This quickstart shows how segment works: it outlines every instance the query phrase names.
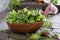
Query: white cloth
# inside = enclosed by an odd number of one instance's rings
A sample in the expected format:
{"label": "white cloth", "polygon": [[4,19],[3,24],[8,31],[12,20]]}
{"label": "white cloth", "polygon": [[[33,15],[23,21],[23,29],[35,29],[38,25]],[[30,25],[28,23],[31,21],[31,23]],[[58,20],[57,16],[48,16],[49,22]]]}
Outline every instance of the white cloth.
{"label": "white cloth", "polygon": [[0,30],[3,30],[8,28],[6,23],[5,19],[7,15],[7,12],[5,12],[6,9],[10,0],[0,0]]}
{"label": "white cloth", "polygon": [[7,8],[9,1],[10,0],[0,0],[0,12],[5,10]]}

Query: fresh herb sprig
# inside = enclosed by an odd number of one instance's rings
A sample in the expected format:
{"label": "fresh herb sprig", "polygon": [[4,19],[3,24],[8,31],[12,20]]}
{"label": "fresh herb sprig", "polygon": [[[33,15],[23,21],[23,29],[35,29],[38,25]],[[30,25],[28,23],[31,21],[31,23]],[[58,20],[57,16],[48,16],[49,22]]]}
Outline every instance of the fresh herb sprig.
{"label": "fresh herb sprig", "polygon": [[10,0],[8,7],[10,10],[11,10],[21,5],[21,4],[20,0]]}

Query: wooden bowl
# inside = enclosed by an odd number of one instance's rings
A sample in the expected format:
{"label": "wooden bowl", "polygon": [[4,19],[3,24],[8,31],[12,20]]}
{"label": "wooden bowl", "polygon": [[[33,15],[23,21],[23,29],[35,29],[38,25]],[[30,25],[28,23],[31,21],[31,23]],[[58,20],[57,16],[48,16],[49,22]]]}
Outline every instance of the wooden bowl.
{"label": "wooden bowl", "polygon": [[11,30],[18,33],[32,33],[41,28],[43,23],[43,21],[39,21],[41,22],[38,22],[30,24],[23,24],[11,23],[7,22],[8,26],[10,29]]}

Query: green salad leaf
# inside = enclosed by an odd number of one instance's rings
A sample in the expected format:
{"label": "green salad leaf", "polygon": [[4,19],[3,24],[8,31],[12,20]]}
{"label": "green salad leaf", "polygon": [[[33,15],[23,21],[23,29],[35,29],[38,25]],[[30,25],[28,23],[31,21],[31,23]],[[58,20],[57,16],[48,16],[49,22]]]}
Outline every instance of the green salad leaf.
{"label": "green salad leaf", "polygon": [[16,8],[16,7],[21,5],[21,4],[20,0],[10,0],[8,7],[9,9],[13,9]]}
{"label": "green salad leaf", "polygon": [[30,36],[30,40],[40,40],[38,39],[42,37],[38,34],[33,34]]}
{"label": "green salad leaf", "polygon": [[[38,22],[44,19],[46,17],[40,13],[39,13],[38,9],[32,11],[33,10],[27,10],[29,9],[25,8],[22,10],[15,11],[15,10],[10,11],[10,13],[7,18],[7,21],[11,23],[15,22],[20,23],[33,23]],[[37,14],[35,15],[31,15],[33,14]],[[32,12],[34,11],[34,13]]]}
{"label": "green salad leaf", "polygon": [[52,2],[55,6],[58,2],[58,0],[51,0],[51,4]]}
{"label": "green salad leaf", "polygon": [[45,21],[43,25],[43,27],[49,26],[47,27],[52,27],[52,23],[48,22],[50,21]]}
{"label": "green salad leaf", "polygon": [[40,34],[31,34],[29,37],[30,40],[50,40],[52,39],[48,37],[48,36]]}

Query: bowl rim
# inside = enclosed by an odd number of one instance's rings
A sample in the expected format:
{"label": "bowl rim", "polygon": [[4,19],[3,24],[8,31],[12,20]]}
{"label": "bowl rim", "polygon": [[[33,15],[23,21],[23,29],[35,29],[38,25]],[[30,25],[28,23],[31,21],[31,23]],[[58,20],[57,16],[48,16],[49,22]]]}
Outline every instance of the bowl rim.
{"label": "bowl rim", "polygon": [[10,24],[33,24],[41,22],[43,22],[43,20],[38,21],[40,22],[28,23],[21,23],[13,22],[11,23],[7,21],[6,22]]}

